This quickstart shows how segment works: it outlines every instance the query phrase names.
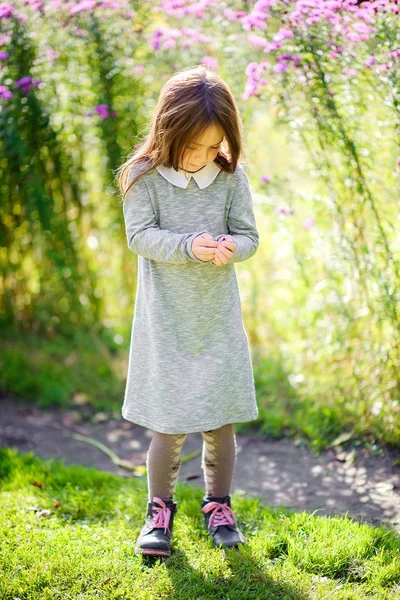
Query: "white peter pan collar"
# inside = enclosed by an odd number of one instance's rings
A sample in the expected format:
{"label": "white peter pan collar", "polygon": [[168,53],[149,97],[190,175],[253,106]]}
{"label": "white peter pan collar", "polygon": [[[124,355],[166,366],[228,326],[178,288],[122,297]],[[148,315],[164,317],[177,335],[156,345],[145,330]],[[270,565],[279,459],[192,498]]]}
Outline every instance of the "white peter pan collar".
{"label": "white peter pan collar", "polygon": [[167,167],[164,165],[157,165],[156,168],[161,175],[171,183],[182,188],[187,188],[192,176],[201,190],[209,186],[219,173],[221,168],[213,161],[195,173],[188,173],[179,168],[177,172],[173,167]]}

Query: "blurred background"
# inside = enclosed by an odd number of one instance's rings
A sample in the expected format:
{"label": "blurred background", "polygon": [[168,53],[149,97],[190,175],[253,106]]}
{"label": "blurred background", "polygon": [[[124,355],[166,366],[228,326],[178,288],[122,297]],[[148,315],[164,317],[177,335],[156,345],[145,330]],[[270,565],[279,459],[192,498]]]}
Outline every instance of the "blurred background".
{"label": "blurred background", "polygon": [[259,250],[250,261],[236,264],[245,326],[251,346],[260,419],[236,428],[276,437],[301,435],[317,450],[342,439],[362,439],[373,445],[378,439],[400,447],[400,329],[399,325],[400,237],[400,40],[398,2],[200,1],[16,1],[0,4],[0,387],[2,395],[23,398],[42,408],[56,405],[119,417],[123,399],[137,278],[137,258],[127,247],[116,170],[144,135],[162,85],[175,71],[203,63],[226,80],[237,100],[246,132],[246,156],[260,238]]}

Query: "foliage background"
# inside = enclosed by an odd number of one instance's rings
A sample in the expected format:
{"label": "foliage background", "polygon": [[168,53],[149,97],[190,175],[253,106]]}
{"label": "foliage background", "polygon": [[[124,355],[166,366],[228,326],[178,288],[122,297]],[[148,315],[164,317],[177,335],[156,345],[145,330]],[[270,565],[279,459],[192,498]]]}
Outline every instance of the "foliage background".
{"label": "foliage background", "polygon": [[109,409],[120,414],[136,286],[136,259],[126,246],[121,203],[114,172],[144,134],[162,84],[178,69],[201,63],[218,72],[234,91],[244,123],[257,221],[262,239],[255,258],[237,266],[245,325],[252,348],[260,419],[247,425],[273,436],[301,434],[318,450],[346,430],[349,436],[400,444],[399,293],[399,222],[400,39],[397,2],[290,2],[266,0],[262,2],[125,2],[16,2],[0,5],[0,322],[2,334],[0,386],[3,392],[21,395],[43,405],[87,404],[89,410]]}

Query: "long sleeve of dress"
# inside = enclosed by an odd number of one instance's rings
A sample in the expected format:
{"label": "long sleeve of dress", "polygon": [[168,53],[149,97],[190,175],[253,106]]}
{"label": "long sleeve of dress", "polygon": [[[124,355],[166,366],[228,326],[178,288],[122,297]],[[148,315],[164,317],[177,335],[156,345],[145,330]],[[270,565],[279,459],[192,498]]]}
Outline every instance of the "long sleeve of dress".
{"label": "long sleeve of dress", "polygon": [[146,258],[172,264],[180,264],[192,261],[204,264],[206,262],[197,258],[192,252],[192,243],[195,237],[206,231],[202,230],[190,233],[176,233],[159,227],[146,183],[142,176],[130,188],[124,200],[123,210],[128,248],[134,253],[141,255]]}
{"label": "long sleeve of dress", "polygon": [[228,226],[229,232],[237,246],[232,259],[233,262],[240,262],[246,260],[256,253],[259,243],[259,235],[256,224],[253,208],[253,201],[248,178],[243,165],[238,165],[238,180],[236,185],[228,214]]}

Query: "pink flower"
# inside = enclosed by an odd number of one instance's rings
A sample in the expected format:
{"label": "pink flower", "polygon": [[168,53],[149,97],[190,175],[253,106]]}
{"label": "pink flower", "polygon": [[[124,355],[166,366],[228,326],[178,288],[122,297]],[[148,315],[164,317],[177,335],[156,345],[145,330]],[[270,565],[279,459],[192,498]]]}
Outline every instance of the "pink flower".
{"label": "pink flower", "polygon": [[[100,104],[102,105],[97,105],[95,108],[95,112],[103,119],[110,117],[113,118],[117,115],[116,111],[115,111],[110,110],[110,107],[106,104]],[[90,115],[94,113],[89,113],[89,115]]]}
{"label": "pink flower", "polygon": [[1,85],[0,88],[0,97],[6,99],[8,99],[12,97],[13,95],[11,91],[5,86]]}
{"label": "pink flower", "polygon": [[348,76],[351,77],[353,77],[357,75],[357,71],[356,70],[345,67],[343,69],[343,73]]}
{"label": "pink flower", "polygon": [[24,92],[29,92],[32,86],[38,87],[40,80],[34,80],[33,82],[30,76],[26,76],[24,77],[23,77],[14,84],[14,87],[19,88]]}
{"label": "pink flower", "polygon": [[266,43],[266,40],[262,37],[252,33],[247,34],[247,40],[248,40],[250,44],[256,47],[265,47]]}
{"label": "pink flower", "polygon": [[278,32],[274,37],[274,41],[280,41],[286,38],[290,38],[293,37],[293,33],[291,30],[287,29],[281,28]]}
{"label": "pink flower", "polygon": [[205,65],[212,70],[217,71],[219,67],[218,62],[218,61],[215,57],[209,56],[203,56],[200,62]]}
{"label": "pink flower", "polygon": [[295,213],[290,209],[283,208],[279,208],[275,211],[279,214],[289,215],[293,215]]}
{"label": "pink flower", "polygon": [[224,10],[224,16],[230,21],[234,21],[238,20],[246,15],[246,12],[242,11],[235,11],[229,8],[228,8]]}
{"label": "pink flower", "polygon": [[176,47],[176,41],[172,39],[168,39],[170,40],[166,40],[162,45],[163,48],[172,48]]}
{"label": "pink flower", "polygon": [[315,222],[314,219],[310,218],[308,218],[304,221],[303,226],[304,228],[309,229],[313,226]]}
{"label": "pink flower", "polygon": [[93,9],[96,5],[96,1],[94,0],[83,0],[83,1],[79,3],[74,7],[70,10],[70,15],[73,15],[79,13],[79,12]]}
{"label": "pink flower", "polygon": [[274,66],[274,71],[278,73],[282,73],[283,72],[288,68],[288,64],[286,62],[282,61],[280,62]]}
{"label": "pink flower", "polygon": [[1,3],[0,6],[0,18],[10,18],[15,11],[15,7],[14,9],[10,4],[5,3]]}
{"label": "pink flower", "polygon": [[15,83],[15,87],[21,87],[23,86],[31,83],[31,77],[29,76],[25,76],[23,77]]}
{"label": "pink flower", "polygon": [[388,54],[388,58],[390,59],[391,58],[397,58],[395,57],[400,56],[400,49],[396,49],[398,50],[393,51]]}

